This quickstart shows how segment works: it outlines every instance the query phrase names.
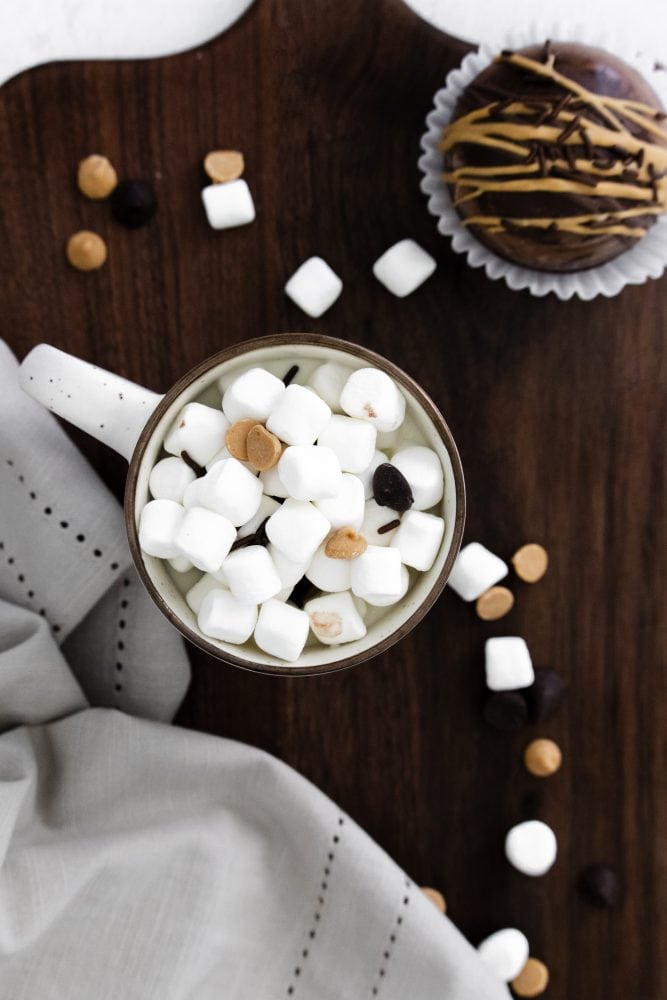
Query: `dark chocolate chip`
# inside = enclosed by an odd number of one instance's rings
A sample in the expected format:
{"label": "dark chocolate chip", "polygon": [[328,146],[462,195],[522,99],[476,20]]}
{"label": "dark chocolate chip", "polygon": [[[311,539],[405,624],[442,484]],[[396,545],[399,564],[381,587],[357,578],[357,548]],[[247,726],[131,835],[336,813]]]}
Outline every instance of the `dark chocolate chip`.
{"label": "dark chocolate chip", "polygon": [[536,669],[534,683],[523,691],[528,703],[531,722],[541,722],[555,714],[563,701],[565,685],[561,675],[550,669]]}
{"label": "dark chocolate chip", "polygon": [[413,495],[409,483],[400,470],[390,463],[382,463],[376,469],[373,476],[373,485],[374,499],[379,506],[388,507],[399,512],[403,512],[409,509],[413,503]]}
{"label": "dark chocolate chip", "polygon": [[304,576],[297,582],[290,595],[290,601],[294,603],[298,607],[302,609],[307,601],[316,594],[317,590],[311,582]]}
{"label": "dark chocolate chip", "polygon": [[623,885],[620,877],[616,870],[605,864],[597,863],[589,866],[582,871],[578,883],[581,893],[590,901],[601,907],[612,908],[616,907],[622,902],[623,894]]}
{"label": "dark chocolate chip", "polygon": [[299,370],[299,366],[295,364],[289,369],[283,378],[283,382],[286,387],[289,386],[295,377]]}
{"label": "dark chocolate chip", "polygon": [[148,182],[140,180],[127,180],[118,184],[110,196],[110,202],[112,214],[117,221],[128,228],[137,228],[147,223],[154,214],[157,207],[157,200],[153,188]]}
{"label": "dark chocolate chip", "polygon": [[517,731],[525,726],[528,716],[528,707],[523,694],[517,691],[502,691],[493,693],[486,701],[483,710],[483,716],[486,722],[495,729],[502,732],[512,732]]}

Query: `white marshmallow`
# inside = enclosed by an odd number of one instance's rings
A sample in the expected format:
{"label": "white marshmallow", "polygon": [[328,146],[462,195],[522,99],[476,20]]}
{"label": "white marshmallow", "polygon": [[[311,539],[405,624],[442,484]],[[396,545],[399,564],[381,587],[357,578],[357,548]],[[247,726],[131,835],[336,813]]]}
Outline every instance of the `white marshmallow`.
{"label": "white marshmallow", "polygon": [[218,570],[227,555],[236,537],[236,530],[229,520],[221,515],[199,506],[193,506],[186,511],[181,521],[175,537],[175,544],[181,554],[191,561],[196,568],[205,572],[212,572]]}
{"label": "white marshmallow", "polygon": [[325,553],[323,544],[317,550],[305,572],[307,579],[321,590],[334,593],[349,590],[351,583],[351,574],[350,569],[352,560],[346,559],[336,559],[328,557]]}
{"label": "white marshmallow", "polygon": [[[220,461],[233,457],[226,446],[223,446],[206,464],[205,468],[208,471],[216,464]],[[253,475],[257,474],[249,462],[239,460],[243,466],[247,468]]]}
{"label": "white marshmallow", "polygon": [[374,455],[377,432],[374,426],[366,420],[362,420],[342,415],[332,415],[320,434],[318,440],[318,446],[325,447],[332,449],[338,458],[342,471],[358,474],[367,469]]}
{"label": "white marshmallow", "polygon": [[305,261],[294,273],[285,286],[285,293],[308,315],[314,318],[318,318],[338,299],[343,287],[342,281],[338,276],[320,256],[313,256]]}
{"label": "white marshmallow", "polygon": [[210,573],[209,575],[219,582],[225,589],[229,589],[226,573],[224,569],[224,562],[219,569]]}
{"label": "white marshmallow", "polygon": [[281,586],[283,590],[287,590],[288,595],[294,587],[305,574],[308,564],[303,562],[295,562],[275,547],[273,544],[269,543],[267,549],[274,563],[275,568],[281,581]]}
{"label": "white marshmallow", "polygon": [[249,366],[231,371],[227,370],[220,375],[217,381],[217,385],[221,395],[223,397],[227,388],[243,374],[251,368]]}
{"label": "white marshmallow", "polygon": [[399,599],[402,588],[401,562],[398,550],[369,545],[364,553],[351,561],[351,588],[354,594],[374,605],[377,599]]}
{"label": "white marshmallow", "polygon": [[202,633],[209,637],[234,644],[244,643],[251,637],[257,621],[258,613],[257,605],[241,604],[229,591],[222,589],[212,589],[203,598],[198,615],[198,626]]}
{"label": "white marshmallow", "polygon": [[187,486],[183,494],[182,505],[187,509],[196,506],[202,506],[200,494],[204,477],[201,477],[194,480]]}
{"label": "white marshmallow", "polygon": [[403,422],[405,415],[405,399],[395,382],[383,371],[373,368],[361,368],[354,372],[347,381],[341,394],[341,408],[350,416],[370,421],[378,431],[391,431],[397,429]]}
{"label": "white marshmallow", "polygon": [[184,493],[186,489],[196,478],[195,472],[179,457],[171,456],[159,461],[151,471],[149,479],[150,492],[155,499],[167,499],[182,503]]}
{"label": "white marshmallow", "polygon": [[534,680],[534,673],[531,657],[525,640],[520,637],[503,636],[487,639],[485,647],[486,682],[489,689],[493,691],[514,690],[530,686]]}
{"label": "white marshmallow", "polygon": [[261,481],[264,494],[270,497],[287,498],[289,494],[280,477],[278,471],[278,467],[276,464],[273,468],[260,473],[259,480]]}
{"label": "white marshmallow", "polygon": [[222,397],[222,408],[231,425],[241,419],[254,419],[261,422],[266,420],[285,390],[284,383],[274,375],[262,368],[251,368],[229,384]]}
{"label": "white marshmallow", "polygon": [[184,556],[178,556],[168,560],[169,564],[175,572],[182,574],[190,571],[194,568],[192,562]]}
{"label": "white marshmallow", "polygon": [[505,840],[505,853],[508,860],[515,868],[524,874],[535,877],[543,875],[553,866],[557,857],[557,841],[553,830],[540,820],[530,820],[519,824],[510,829]]}
{"label": "white marshmallow", "polygon": [[400,525],[391,541],[391,546],[397,548],[404,564],[423,572],[427,571],[432,567],[438,552],[444,533],[444,519],[418,510],[410,510],[404,514]]}
{"label": "white marshmallow", "polygon": [[274,599],[266,602],[262,605],[254,635],[256,645],[266,653],[288,661],[296,661],[301,654],[305,645],[309,630],[309,618],[306,612]]}
{"label": "white marshmallow", "polygon": [[465,601],[474,601],[483,593],[506,576],[509,568],[505,562],[479,543],[473,541],[459,551],[448,580],[448,585]]}
{"label": "white marshmallow", "polygon": [[340,398],[343,387],[353,371],[351,367],[335,362],[325,362],[314,370],[307,383],[329,406],[333,412],[340,412]]}
{"label": "white marshmallow", "polygon": [[249,545],[233,551],[224,562],[223,567],[229,588],[236,599],[243,604],[257,605],[275,596],[282,588],[281,581],[271,557],[264,546],[256,545]]}
{"label": "white marshmallow", "polygon": [[256,532],[262,522],[272,515],[281,505],[270,496],[263,495],[261,499],[259,507],[257,511],[249,520],[239,527],[237,532],[238,538],[243,538]]}
{"label": "white marshmallow", "polygon": [[252,222],[255,218],[255,208],[251,193],[245,180],[237,179],[229,182],[211,184],[202,190],[201,195],[209,224],[213,228],[217,230],[241,226]]}
{"label": "white marshmallow", "polygon": [[378,505],[374,499],[370,499],[365,502],[364,515],[360,532],[369,544],[382,547],[388,547],[396,535],[397,527],[381,534],[378,533],[378,529],[396,520],[400,520],[400,515],[392,509]]}
{"label": "white marshmallow", "polygon": [[313,445],[331,416],[331,411],[327,404],[311,390],[303,386],[292,384],[285,389],[277,401],[266,423],[267,429],[289,445]]}
{"label": "white marshmallow", "polygon": [[319,500],[336,496],[342,484],[341,464],[332,449],[315,445],[287,446],[278,463],[278,475],[291,497],[301,500]]}
{"label": "white marshmallow", "polygon": [[184,508],[174,501],[166,499],[156,499],[148,502],[141,511],[139,529],[139,543],[142,551],[151,556],[167,559],[174,558],[182,554],[174,541],[184,515]]}
{"label": "white marshmallow", "polygon": [[222,584],[213,576],[208,574],[204,574],[185,595],[186,602],[196,616],[200,612],[201,605],[205,597],[210,591],[218,589],[224,589]]}
{"label": "white marshmallow", "polygon": [[363,485],[357,477],[349,473],[342,473],[340,486],[335,496],[329,499],[315,500],[315,506],[329,520],[332,530],[341,527],[350,526],[357,530],[361,527],[364,515],[365,501]]}
{"label": "white marshmallow", "polygon": [[164,441],[164,449],[172,455],[180,456],[183,450],[199,465],[204,466],[223,445],[229,422],[223,413],[218,409],[195,402],[185,405],[172,425]]}
{"label": "white marshmallow", "polygon": [[289,558],[296,562],[308,563],[330,530],[330,521],[310,502],[288,498],[282,505],[268,520],[265,530],[269,541]]}
{"label": "white marshmallow", "polygon": [[362,472],[357,474],[364,487],[365,499],[368,500],[373,497],[373,476],[376,468],[381,464],[389,462],[388,455],[380,450],[375,450],[370,463]]}
{"label": "white marshmallow", "polygon": [[373,264],[373,274],[388,290],[398,297],[405,297],[417,289],[436,269],[436,260],[412,239],[403,239],[392,246]]}
{"label": "white marshmallow", "polygon": [[407,480],[411,488],[413,496],[412,510],[426,510],[432,507],[442,499],[444,490],[443,469],[439,458],[435,451],[420,445],[415,445],[397,451],[391,459],[391,463],[402,473]]}
{"label": "white marshmallow", "polygon": [[211,468],[202,479],[197,494],[201,505],[229,519],[235,527],[242,525],[255,515],[260,505],[262,496],[262,482],[233,457],[221,461]]}
{"label": "white marshmallow", "polygon": [[366,626],[355,605],[354,600],[349,590],[342,593],[330,594],[312,599],[305,604],[304,610],[308,615],[311,629],[318,640],[326,645],[336,645],[353,641],[362,638],[366,635]]}
{"label": "white marshmallow", "polygon": [[480,958],[485,965],[503,982],[509,983],[515,979],[523,969],[529,957],[529,943],[525,935],[516,928],[504,928],[491,935],[481,942],[477,949]]}
{"label": "white marshmallow", "polygon": [[365,601],[373,607],[386,607],[397,603],[406,595],[410,582],[410,578],[408,569],[405,565],[401,564],[400,571],[400,591],[398,595],[387,596],[385,595],[366,595]]}

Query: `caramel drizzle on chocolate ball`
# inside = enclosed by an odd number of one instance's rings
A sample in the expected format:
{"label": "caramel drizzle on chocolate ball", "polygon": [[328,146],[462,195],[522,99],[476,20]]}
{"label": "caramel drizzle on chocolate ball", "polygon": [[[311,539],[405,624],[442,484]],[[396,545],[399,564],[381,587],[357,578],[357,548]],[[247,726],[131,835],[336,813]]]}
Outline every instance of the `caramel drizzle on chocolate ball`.
{"label": "caramel drizzle on chocolate ball", "polygon": [[464,225],[484,227],[488,232],[521,231],[528,227],[593,236],[604,234],[641,238],[648,228],[641,220],[667,212],[667,147],[635,135],[625,123],[632,123],[641,134],[655,136],[667,145],[667,131],[658,124],[666,115],[640,102],[596,94],[554,69],[555,55],[545,46],[545,63],[508,50],[495,58],[550,81],[564,90],[557,100],[509,98],[486,105],[452,122],[445,132],[441,145],[446,154],[459,144],[490,147],[515,155],[517,163],[494,166],[467,165],[444,173],[444,180],[455,188],[454,203],[460,205],[491,191],[519,193],[545,192],[615,199],[628,204],[612,211],[555,217],[506,217],[495,215],[473,215],[463,219]]}

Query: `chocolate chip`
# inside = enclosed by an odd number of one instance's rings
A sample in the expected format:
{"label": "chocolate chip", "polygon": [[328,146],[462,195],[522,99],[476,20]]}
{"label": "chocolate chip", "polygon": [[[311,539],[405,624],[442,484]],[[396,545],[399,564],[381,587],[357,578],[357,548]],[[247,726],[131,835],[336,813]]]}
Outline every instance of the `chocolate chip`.
{"label": "chocolate chip", "polygon": [[502,732],[511,732],[518,731],[527,723],[528,709],[524,696],[519,691],[501,691],[493,694],[486,701],[483,710],[483,716],[486,722],[495,729]]}
{"label": "chocolate chip", "polygon": [[128,228],[136,228],[147,223],[154,214],[157,207],[157,201],[155,193],[152,187],[148,182],[139,180],[128,180],[120,183],[116,186],[111,195],[110,200],[112,214],[117,221]]}
{"label": "chocolate chip", "polygon": [[376,469],[373,476],[373,485],[374,499],[379,506],[388,507],[399,512],[403,512],[409,509],[413,503],[413,495],[408,481],[398,468],[390,463],[382,463]]}
{"label": "chocolate chip", "polygon": [[525,694],[528,704],[531,721],[540,722],[552,716],[559,708],[563,700],[565,685],[561,675],[550,669],[536,669],[534,682],[531,686],[525,689]]}
{"label": "chocolate chip", "polygon": [[290,595],[290,602],[294,603],[298,608],[302,609],[307,601],[314,596],[317,591],[313,584],[304,576],[297,582]]}
{"label": "chocolate chip", "polygon": [[581,893],[590,901],[601,907],[614,908],[621,903],[623,896],[623,888],[622,881],[616,870],[609,866],[601,863],[597,863],[589,866],[582,871],[578,883]]}

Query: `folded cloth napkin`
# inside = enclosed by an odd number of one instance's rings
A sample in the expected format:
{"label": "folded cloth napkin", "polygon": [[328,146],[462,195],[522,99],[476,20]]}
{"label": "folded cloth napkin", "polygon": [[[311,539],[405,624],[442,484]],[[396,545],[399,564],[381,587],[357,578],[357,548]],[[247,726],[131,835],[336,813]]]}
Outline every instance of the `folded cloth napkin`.
{"label": "folded cloth napkin", "polygon": [[63,645],[68,660],[91,704],[115,708],[162,721],[172,719],[188,686],[190,674],[184,646],[177,632],[164,620],[147,595],[132,565],[121,507],[53,417],[18,387],[16,359],[4,342],[0,344],[0,597],[39,613],[48,622],[55,640]]}
{"label": "folded cloth napkin", "polygon": [[115,710],[88,708],[82,690],[69,671],[45,620],[35,613],[0,600],[0,1000],[298,1000],[508,1000],[507,990],[482,964],[473,948],[378,846],[320,792],[290,768],[259,750],[231,741],[134,718]]}

